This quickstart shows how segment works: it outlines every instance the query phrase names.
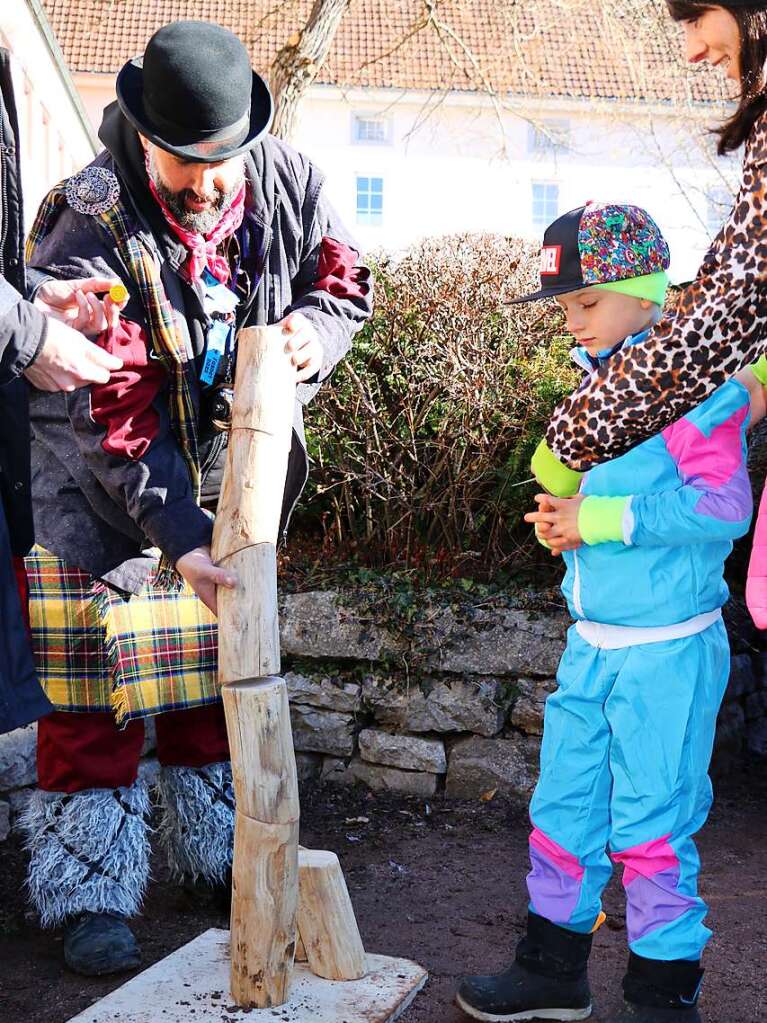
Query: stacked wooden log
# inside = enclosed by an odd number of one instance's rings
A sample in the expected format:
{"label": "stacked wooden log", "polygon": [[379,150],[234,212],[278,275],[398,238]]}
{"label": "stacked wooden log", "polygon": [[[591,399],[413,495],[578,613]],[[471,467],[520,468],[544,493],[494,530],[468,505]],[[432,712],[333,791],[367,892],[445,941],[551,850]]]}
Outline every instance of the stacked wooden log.
{"label": "stacked wooden log", "polygon": [[340,866],[334,853],[302,850],[299,858],[299,800],[286,685],[279,676],[280,662],[277,605],[276,546],[292,428],[296,373],[284,351],[284,337],[278,327],[246,329],[239,334],[235,393],[228,457],[214,531],[212,559],[237,573],[238,587],[218,590],[219,670],[229,737],[237,811],[234,850],[231,928],[231,994],[239,1006],[265,1008],[286,1002],[299,934],[310,970],[333,981],[359,979],[366,971],[365,954]]}

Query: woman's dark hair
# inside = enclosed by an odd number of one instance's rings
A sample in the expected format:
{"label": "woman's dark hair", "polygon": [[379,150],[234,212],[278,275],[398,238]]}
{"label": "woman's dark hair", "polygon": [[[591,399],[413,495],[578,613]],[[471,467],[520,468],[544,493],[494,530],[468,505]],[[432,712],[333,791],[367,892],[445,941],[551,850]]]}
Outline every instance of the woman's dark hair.
{"label": "woman's dark hair", "polygon": [[720,155],[736,150],[746,141],[756,120],[767,108],[767,89],[765,85],[765,65],[767,61],[767,13],[763,5],[747,6],[730,6],[726,2],[716,5],[695,0],[666,0],[672,18],[676,21],[691,21],[716,6],[723,8],[734,17],[738,25],[741,43],[740,50],[741,93],[737,110],[715,132],[719,136],[718,151]]}

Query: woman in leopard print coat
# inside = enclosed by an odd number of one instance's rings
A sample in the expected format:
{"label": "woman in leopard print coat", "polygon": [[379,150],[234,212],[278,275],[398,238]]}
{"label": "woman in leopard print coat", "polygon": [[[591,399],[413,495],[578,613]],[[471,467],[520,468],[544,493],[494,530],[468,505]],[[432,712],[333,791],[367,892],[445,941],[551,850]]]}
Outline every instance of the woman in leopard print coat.
{"label": "woman in leopard print coat", "polygon": [[666,0],[672,17],[685,27],[687,60],[726,66],[728,77],[741,83],[741,98],[736,112],[718,131],[720,155],[745,145],[742,183],[730,216],[706,256],[695,281],[681,294],[676,309],[656,326],[646,343],[625,350],[591,376],[585,384],[557,408],[533,464],[537,478],[550,492],[565,496],[577,492],[580,474],[593,465],[616,457],[684,416],[736,372],[767,351],[767,85],[764,74],[767,57],[767,3],[730,1],[713,7],[688,0]]}

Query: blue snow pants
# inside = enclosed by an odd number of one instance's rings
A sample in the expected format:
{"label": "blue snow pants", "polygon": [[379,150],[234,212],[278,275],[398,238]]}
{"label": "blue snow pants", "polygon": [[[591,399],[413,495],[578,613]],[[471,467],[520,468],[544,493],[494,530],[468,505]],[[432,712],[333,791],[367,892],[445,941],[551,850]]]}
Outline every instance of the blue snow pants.
{"label": "blue snow pants", "polygon": [[727,684],[730,660],[728,640],[722,620],[690,637],[615,649],[600,649],[586,642],[572,626],[558,673],[558,689],[546,700],[540,778],[531,803],[530,872],[527,879],[531,911],[561,926],[586,934],[599,925],[602,892],[612,873],[612,861],[622,864],[629,948],[638,955],[657,960],[698,959],[712,932],[703,923],[708,907],[697,894],[699,859],[692,837],[705,822],[713,796],[708,772],[718,711]]}

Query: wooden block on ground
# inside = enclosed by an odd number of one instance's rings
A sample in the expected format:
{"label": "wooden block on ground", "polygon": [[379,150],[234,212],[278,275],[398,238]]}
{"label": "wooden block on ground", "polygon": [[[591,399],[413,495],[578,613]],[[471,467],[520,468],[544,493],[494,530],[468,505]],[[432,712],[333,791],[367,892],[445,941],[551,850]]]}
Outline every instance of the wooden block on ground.
{"label": "wooden block on ground", "polygon": [[229,991],[229,932],[211,929],[123,985],[73,1018],[70,1023],[235,1023],[275,1023],[276,1018],[293,1023],[391,1023],[408,1007],[427,979],[426,970],[410,960],[373,955],[368,956],[368,974],[359,981],[329,981],[314,975],[303,965],[295,967],[289,1001],[280,1007],[277,1018],[274,1009],[252,1009],[245,1015],[233,1004]]}
{"label": "wooden block on ground", "polygon": [[363,977],[367,969],[365,954],[354,912],[337,855],[333,852],[300,848],[298,857],[299,873],[299,903],[297,921],[309,965],[313,972],[321,977],[332,980],[355,980]]}

